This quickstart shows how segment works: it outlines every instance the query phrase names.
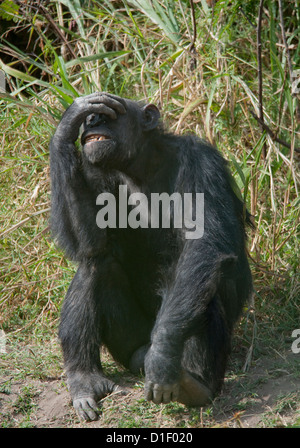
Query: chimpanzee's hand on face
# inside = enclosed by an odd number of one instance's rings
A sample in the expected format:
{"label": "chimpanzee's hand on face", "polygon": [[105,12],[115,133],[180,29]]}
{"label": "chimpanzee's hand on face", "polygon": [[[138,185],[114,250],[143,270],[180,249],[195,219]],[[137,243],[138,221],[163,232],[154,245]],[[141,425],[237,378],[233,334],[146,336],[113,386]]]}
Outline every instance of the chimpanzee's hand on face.
{"label": "chimpanzee's hand on face", "polygon": [[126,114],[126,105],[125,100],[114,95],[98,92],[82,97],[76,98],[71,106],[65,112],[60,123],[57,128],[55,135],[60,141],[70,142],[74,143],[78,138],[80,126],[82,125],[88,115],[95,113],[105,115],[112,119],[116,119],[118,114]]}

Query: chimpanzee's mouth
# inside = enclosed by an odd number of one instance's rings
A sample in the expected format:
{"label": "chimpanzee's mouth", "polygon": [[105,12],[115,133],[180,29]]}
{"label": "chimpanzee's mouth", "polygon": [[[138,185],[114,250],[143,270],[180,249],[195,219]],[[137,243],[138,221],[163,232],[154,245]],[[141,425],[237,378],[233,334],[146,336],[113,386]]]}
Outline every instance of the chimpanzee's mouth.
{"label": "chimpanzee's mouth", "polygon": [[84,144],[86,144],[92,142],[98,142],[106,140],[110,140],[110,137],[103,135],[96,134],[94,135],[88,135],[84,140]]}

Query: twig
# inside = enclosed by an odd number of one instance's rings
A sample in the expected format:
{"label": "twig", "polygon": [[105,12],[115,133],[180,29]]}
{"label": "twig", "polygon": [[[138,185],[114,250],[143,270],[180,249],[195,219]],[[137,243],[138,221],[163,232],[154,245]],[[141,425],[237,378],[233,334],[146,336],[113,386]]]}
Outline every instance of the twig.
{"label": "twig", "polygon": [[288,64],[290,78],[291,84],[292,82],[293,74],[293,70],[291,58],[287,42],[285,30],[284,25],[284,20],[283,13],[282,4],[281,0],[278,0],[279,7],[280,23],[281,25],[282,37],[284,44],[286,52]]}
{"label": "twig", "polygon": [[[263,10],[264,0],[260,0],[258,20],[257,31],[257,48],[258,70],[258,88],[259,110],[259,114],[260,124],[263,125],[264,121],[263,109],[263,105],[262,82],[262,54],[261,31],[261,26]],[[266,157],[266,144],[264,144],[262,155],[265,160]]]}
{"label": "twig", "polygon": [[47,209],[44,209],[34,213],[28,217],[22,220],[10,228],[6,230],[0,234],[0,238],[4,237],[7,234],[12,231],[21,226],[31,219],[33,217],[50,211],[50,208],[45,208]]}
{"label": "twig", "polygon": [[242,6],[238,6],[240,7],[238,8],[243,15],[251,26],[255,29],[256,29],[256,27],[249,18],[243,9]]}
{"label": "twig", "polygon": [[192,17],[193,31],[193,35],[190,49],[194,47],[197,35],[196,23],[195,16],[194,4],[193,0],[190,0],[190,4],[192,13]]}
{"label": "twig", "polygon": [[257,323],[255,314],[255,310],[252,306],[250,310],[249,308],[249,312],[248,316],[251,312],[251,316],[253,316],[253,324],[252,337],[251,344],[248,351],[245,362],[243,368],[243,372],[247,372],[248,371],[252,361],[254,348],[255,348],[255,344],[257,333]]}
{"label": "twig", "polygon": [[[276,135],[265,122],[258,117],[254,112],[250,110],[251,115],[256,119],[261,126],[263,130],[265,130],[270,136],[273,141],[278,143],[287,148],[291,150],[291,144],[288,143],[282,139],[276,136]],[[298,153],[300,153],[300,148],[294,148],[294,152],[295,151]]]}
{"label": "twig", "polygon": [[61,41],[65,44],[73,58],[74,59],[78,58],[72,47],[66,38],[57,25],[52,17],[47,10],[43,5],[39,4],[39,8],[42,12],[41,11],[42,14],[50,24],[52,27],[55,33],[59,36]]}
{"label": "twig", "polygon": [[[36,10],[36,11],[41,13],[43,16],[48,22],[54,31],[54,33],[58,35],[61,41],[68,49],[73,58],[74,59],[78,58],[72,47],[60,29],[55,22],[51,15],[45,7],[40,3],[36,6],[31,4],[26,5],[29,7]],[[17,0],[17,3],[22,7],[23,5],[21,1]]]}
{"label": "twig", "polygon": [[0,385],[2,385],[6,383],[8,383],[12,381],[14,377],[12,375],[10,378],[0,382]]}
{"label": "twig", "polygon": [[196,69],[197,65],[197,60],[195,55],[197,54],[195,47],[195,44],[197,36],[196,22],[195,15],[194,5],[193,0],[190,0],[190,3],[192,14],[193,33],[192,40],[189,49],[189,50],[191,54],[191,61],[190,65],[191,71],[194,71]]}

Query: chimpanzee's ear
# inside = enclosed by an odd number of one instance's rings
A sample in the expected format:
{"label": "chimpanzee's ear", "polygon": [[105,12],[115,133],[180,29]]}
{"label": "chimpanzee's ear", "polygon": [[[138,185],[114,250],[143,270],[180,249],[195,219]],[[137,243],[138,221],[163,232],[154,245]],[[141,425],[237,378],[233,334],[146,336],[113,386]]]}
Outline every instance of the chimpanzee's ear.
{"label": "chimpanzee's ear", "polygon": [[160,117],[160,113],[157,107],[153,104],[147,104],[142,110],[142,124],[143,130],[148,131],[155,129],[158,126]]}

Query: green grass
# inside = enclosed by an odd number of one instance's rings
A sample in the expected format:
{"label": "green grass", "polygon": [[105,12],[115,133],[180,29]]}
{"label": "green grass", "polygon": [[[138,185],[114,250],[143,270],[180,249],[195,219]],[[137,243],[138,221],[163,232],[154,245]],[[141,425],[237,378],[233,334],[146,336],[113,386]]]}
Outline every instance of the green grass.
{"label": "green grass", "polygon": [[[229,384],[245,387],[243,367],[246,359],[248,368],[265,356],[290,350],[292,330],[299,328],[300,296],[299,261],[300,257],[299,232],[300,197],[299,192],[299,153],[293,149],[300,146],[299,125],[299,95],[293,95],[288,67],[288,55],[283,44],[277,2],[266,0],[263,18],[262,41],[264,122],[281,138],[292,145],[292,150],[275,142],[262,130],[249,111],[257,113],[259,105],[257,74],[256,32],[249,21],[256,25],[259,2],[219,1],[212,11],[204,1],[194,4],[196,23],[195,54],[190,51],[194,33],[190,3],[184,0],[173,2],[143,0],[142,10],[132,3],[102,1],[49,2],[47,9],[52,21],[48,19],[43,9],[37,10],[28,2],[10,10],[11,1],[7,0],[0,5],[0,67],[6,74],[8,92],[0,95],[0,328],[4,330],[7,340],[7,353],[0,355],[0,388],[8,388],[17,381],[26,382],[20,393],[24,403],[15,404],[18,414],[34,401],[34,392],[26,389],[34,381],[61,380],[63,372],[61,354],[56,338],[61,304],[76,267],[66,259],[53,243],[48,227],[50,196],[48,144],[60,115],[76,96],[100,90],[137,99],[145,99],[159,104],[168,127],[174,132],[183,133],[193,132],[217,145],[229,162],[236,182],[256,222],[256,228],[249,233],[249,250],[256,291],[253,308],[247,310],[237,331],[235,345],[238,358],[228,376]],[[219,424],[215,417],[219,405],[201,411],[183,410],[179,404],[159,407],[138,400],[133,403],[126,399],[126,408],[112,398],[102,422],[109,425],[117,408],[124,409],[119,426],[160,425],[213,426]],[[284,18],[290,56],[294,70],[300,67],[299,33],[300,5],[298,0],[284,2]],[[244,411],[254,399],[259,382],[247,383],[244,399],[232,412]],[[109,373],[119,379],[127,375],[108,359],[104,365]],[[299,403],[299,395],[287,395],[286,399],[299,422],[293,403]],[[29,425],[35,409],[32,404],[32,410],[23,415],[21,425]],[[266,426],[279,425],[275,410],[265,421]],[[142,380],[129,382],[137,394],[142,386]],[[0,417],[2,426],[16,425],[5,417]],[[289,366],[296,378],[300,369]],[[238,414],[231,418],[237,425],[240,418]],[[266,148],[266,158],[261,157]],[[268,380],[262,376],[260,382]]]}

